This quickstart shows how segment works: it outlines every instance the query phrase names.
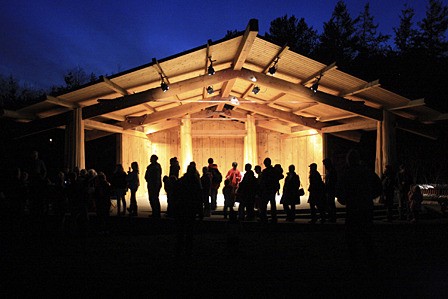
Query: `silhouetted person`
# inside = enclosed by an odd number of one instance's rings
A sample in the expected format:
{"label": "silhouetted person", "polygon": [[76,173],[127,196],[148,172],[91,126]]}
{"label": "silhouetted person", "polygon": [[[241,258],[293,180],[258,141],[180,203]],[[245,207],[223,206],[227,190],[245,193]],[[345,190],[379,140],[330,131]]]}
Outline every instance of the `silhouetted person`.
{"label": "silhouetted person", "polygon": [[355,150],[350,150],[346,157],[346,168],[339,177],[336,190],[336,195],[340,203],[346,206],[346,238],[348,249],[352,264],[355,270],[362,270],[368,273],[375,269],[376,257],[374,244],[371,236],[371,232],[373,224],[373,201],[376,197],[380,196],[382,191],[381,180],[374,172],[367,169],[361,164],[359,152]]}
{"label": "silhouetted person", "polygon": [[300,197],[299,193],[300,185],[300,179],[298,175],[295,171],[295,165],[290,165],[288,169],[289,170],[286,177],[284,181],[283,192],[280,203],[283,204],[284,209],[286,213],[286,221],[291,222],[295,221],[295,205],[300,204]]}
{"label": "silhouetted person", "polygon": [[396,182],[396,176],[395,171],[392,166],[393,165],[386,165],[384,172],[382,176],[382,188],[384,204],[387,210],[387,220],[390,222],[394,221],[393,220],[394,195],[395,194]]}
{"label": "silhouetted person", "polygon": [[255,198],[259,188],[258,182],[252,169],[251,171],[252,165],[248,163],[245,166],[245,173],[239,185],[237,192],[237,197],[239,201],[238,214],[238,218],[241,220],[253,220],[255,217],[255,213],[254,209],[255,203]]}
{"label": "silhouetted person", "polygon": [[222,192],[223,192],[224,200],[224,204],[223,211],[224,219],[228,219],[228,212],[229,210],[230,218],[232,218],[234,214],[234,210],[233,208],[235,203],[234,200],[233,188],[229,179],[225,179],[227,180],[224,180],[224,186]]}
{"label": "silhouetted person", "polygon": [[136,197],[136,193],[140,185],[139,178],[139,167],[138,163],[135,161],[131,163],[131,168],[127,175],[126,179],[127,181],[127,185],[129,188],[131,194],[130,199],[130,205],[128,209],[129,215],[132,216],[138,216],[138,207]]}
{"label": "silhouetted person", "polygon": [[184,255],[189,256],[192,254],[193,238],[193,229],[194,223],[198,210],[197,211],[198,204],[202,203],[202,197],[201,199],[202,190],[201,183],[194,164],[190,164],[187,168],[187,172],[177,181],[174,194],[176,203],[174,212],[177,230],[177,242],[176,251],[178,255]]}
{"label": "silhouetted person", "polygon": [[65,223],[65,217],[67,210],[67,197],[66,193],[67,181],[68,178],[66,178],[64,172],[60,171],[58,174],[52,186],[52,193],[51,197],[52,201],[52,208],[57,219],[57,229],[63,231]]}
{"label": "silhouetted person", "polygon": [[255,177],[257,178],[258,188],[255,197],[255,209],[259,212],[261,205],[261,189],[260,185],[262,169],[260,165],[256,165],[254,168]]}
{"label": "silhouetted person", "polygon": [[398,189],[400,194],[399,201],[399,216],[400,220],[404,220],[405,219],[409,216],[408,195],[410,188],[413,183],[413,178],[404,164],[401,164],[397,175],[397,179]]}
{"label": "silhouetted person", "polygon": [[222,175],[219,170],[217,164],[215,164],[213,158],[209,158],[208,160],[209,166],[208,164],[208,169],[212,176],[212,180],[210,192],[211,207],[211,211],[215,211],[217,206],[217,198],[218,190],[222,181]]}
{"label": "silhouetted person", "polygon": [[106,176],[103,172],[99,172],[96,177],[94,196],[95,200],[96,209],[96,213],[98,218],[99,228],[99,233],[103,234],[108,232],[108,223],[110,214],[111,200],[110,202],[111,192],[111,188],[110,184],[107,180]]}
{"label": "silhouetted person", "polygon": [[147,167],[145,175],[145,179],[147,182],[148,193],[150,205],[151,205],[152,213],[153,218],[158,219],[161,217],[160,213],[161,213],[159,197],[161,186],[162,188],[162,170],[160,164],[157,162],[158,158],[155,154],[150,157],[150,163]]}
{"label": "silhouetted person", "polygon": [[180,166],[177,157],[171,157],[170,160],[169,177],[173,176],[177,179],[179,178]]}
{"label": "silhouetted person", "polygon": [[175,203],[174,200],[174,190],[176,183],[177,179],[174,175],[168,176],[165,175],[163,178],[164,189],[166,193],[167,197],[167,211],[166,216],[170,218],[174,217],[173,208]]}
{"label": "silhouetted person", "polygon": [[265,158],[263,163],[265,167],[262,172],[259,179],[261,193],[260,220],[263,222],[267,222],[267,206],[270,202],[271,212],[271,219],[273,223],[277,223],[276,202],[276,194],[278,190],[279,186],[279,182],[284,176],[276,169],[272,165],[271,158]]}
{"label": "silhouetted person", "polygon": [[[115,195],[117,199],[117,216],[124,215],[126,214],[126,206],[127,208],[126,201],[127,183],[126,179],[127,175],[123,168],[122,164],[117,164],[112,176],[110,180],[112,191]],[[123,205],[123,209],[121,211],[121,204]]]}
{"label": "silhouetted person", "polygon": [[325,168],[325,201],[328,213],[328,218],[330,222],[336,222],[336,213],[335,196],[337,180],[337,173],[334,167],[332,162],[330,158],[326,158],[322,161]]}
{"label": "silhouetted person", "polygon": [[202,187],[202,194],[203,212],[203,216],[208,217],[210,217],[211,210],[210,209],[210,195],[211,191],[212,175],[209,171],[207,166],[204,166],[202,169],[201,183]]}
{"label": "silhouetted person", "polygon": [[45,163],[39,158],[39,154],[37,151],[33,151],[29,161],[25,168],[29,176],[30,204],[30,211],[33,216],[38,217],[43,215],[47,208],[47,204],[45,196],[46,187],[47,171]]}
{"label": "silhouetted person", "polygon": [[409,220],[411,223],[415,223],[418,221],[419,215],[421,208],[421,204],[423,200],[423,196],[420,187],[417,185],[413,185],[410,190],[408,194],[409,214]]}
{"label": "silhouetted person", "polygon": [[325,187],[320,174],[317,169],[317,164],[312,162],[309,166],[310,170],[309,175],[309,189],[308,187],[309,195],[308,202],[310,206],[311,218],[310,223],[316,223],[317,219],[317,210],[320,214],[320,222],[324,223],[326,219],[325,214],[325,198],[324,189]]}
{"label": "silhouetted person", "polygon": [[232,188],[232,193],[233,201],[235,201],[235,193],[237,189],[242,177],[241,173],[237,168],[238,165],[237,162],[232,162],[232,168],[227,172],[225,180],[229,180],[229,181]]}

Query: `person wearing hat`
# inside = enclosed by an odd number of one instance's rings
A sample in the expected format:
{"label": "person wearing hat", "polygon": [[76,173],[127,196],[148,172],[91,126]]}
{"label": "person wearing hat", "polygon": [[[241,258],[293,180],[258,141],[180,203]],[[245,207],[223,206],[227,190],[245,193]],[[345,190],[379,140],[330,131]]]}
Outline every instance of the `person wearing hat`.
{"label": "person wearing hat", "polygon": [[152,216],[156,219],[160,218],[161,211],[159,197],[160,190],[162,186],[162,172],[161,165],[157,162],[158,158],[154,153],[150,158],[150,163],[147,167],[145,175],[145,179],[147,182],[148,193],[150,205],[152,210]]}
{"label": "person wearing hat", "polygon": [[317,219],[317,211],[319,211],[321,219],[320,220],[321,223],[324,223],[326,219],[324,207],[324,187],[325,187],[320,174],[317,169],[317,164],[312,162],[309,166],[310,170],[309,175],[309,189],[308,187],[309,194],[308,203],[310,204],[311,218],[310,223],[316,223]]}

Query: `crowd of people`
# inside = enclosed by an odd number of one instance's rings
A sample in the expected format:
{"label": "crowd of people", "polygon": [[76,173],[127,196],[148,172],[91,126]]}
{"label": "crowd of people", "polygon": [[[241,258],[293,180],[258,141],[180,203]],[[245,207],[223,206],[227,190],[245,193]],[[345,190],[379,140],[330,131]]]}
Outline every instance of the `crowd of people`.
{"label": "crowd of people", "polygon": [[[147,185],[148,197],[152,212],[151,217],[155,219],[161,219],[160,192],[163,186],[167,196],[167,207],[166,214],[168,218],[179,219],[184,223],[210,216],[217,211],[217,198],[218,190],[223,183],[222,193],[224,198],[223,218],[233,220],[257,220],[268,223],[268,205],[270,205],[270,222],[277,223],[276,196],[281,194],[280,202],[286,214],[286,221],[293,222],[296,218],[296,206],[301,203],[301,198],[305,193],[301,179],[295,171],[295,165],[289,165],[286,177],[280,164],[273,165],[270,158],[264,159],[263,166],[246,164],[242,173],[238,168],[238,163],[234,161],[224,177],[213,159],[209,157],[207,166],[203,166],[200,174],[195,162],[191,162],[184,175],[180,177],[180,165],[176,157],[171,157],[168,175],[162,176],[162,169],[157,156],[152,154],[144,176]],[[95,211],[97,215],[99,233],[107,233],[111,207],[111,198],[116,199],[116,216],[138,216],[138,208],[136,194],[140,186],[139,177],[139,164],[133,161],[126,173],[122,164],[117,164],[115,170],[109,178],[104,173],[93,170],[77,169],[61,171],[52,181],[48,179],[45,164],[39,157],[37,152],[33,152],[25,167],[16,169],[8,178],[8,182],[2,190],[2,198],[9,203],[9,210],[20,219],[26,213],[38,218],[45,216],[50,210],[57,216],[60,227],[67,226],[66,220],[70,219],[70,230],[80,233],[85,232],[89,221],[89,211]],[[361,205],[362,190],[368,192],[364,186],[359,190],[346,179],[358,171],[364,171],[366,167],[349,168],[359,162],[359,157],[352,153],[351,158],[347,155],[347,170],[339,177],[331,160],[327,158],[322,161],[325,171],[325,176],[320,175],[317,163],[310,163],[307,188],[311,218],[310,223],[336,222],[336,200],[346,206],[348,220],[353,208],[364,219],[373,217],[373,199],[379,197],[387,209],[387,219],[392,222],[394,215],[394,198],[399,194],[398,207],[399,217],[403,220],[406,216],[412,223],[417,221],[422,200],[422,195],[417,184],[413,186],[413,181],[403,164],[397,173],[388,164],[381,178],[375,175],[380,183],[379,191],[373,190]],[[347,193],[354,193],[353,206]],[[130,191],[130,204],[126,202],[126,193]],[[363,175],[357,174],[355,178],[364,180]],[[375,182],[371,181],[367,186],[373,187]],[[284,178],[283,189],[279,188]],[[235,212],[236,202],[239,206]]]}

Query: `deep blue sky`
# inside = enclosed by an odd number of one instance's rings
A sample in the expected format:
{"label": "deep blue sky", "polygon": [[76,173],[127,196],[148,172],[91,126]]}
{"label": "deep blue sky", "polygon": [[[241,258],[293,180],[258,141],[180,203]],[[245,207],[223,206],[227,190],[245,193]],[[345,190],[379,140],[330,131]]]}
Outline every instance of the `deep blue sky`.
{"label": "deep blue sky", "polygon": [[[270,22],[278,17],[294,15],[298,18],[304,17],[307,23],[322,33],[323,23],[329,20],[337,0],[299,1],[231,0],[225,1],[154,1],[128,0],[124,1],[16,0],[3,3],[0,10],[0,74],[6,76],[11,75],[37,88],[46,88],[50,86],[63,84],[63,76],[68,70],[78,66],[97,75],[109,75],[148,63],[153,57],[161,59],[204,44],[210,39],[217,40],[223,37],[228,30],[244,30],[251,18],[259,19],[259,33],[263,34],[269,30]],[[376,23],[380,25],[379,31],[385,34],[393,34],[393,28],[398,26],[400,13],[406,2],[417,11],[414,21],[420,21],[424,16],[428,0],[370,0],[370,7]],[[352,18],[356,17],[368,1],[358,0],[345,0]]]}

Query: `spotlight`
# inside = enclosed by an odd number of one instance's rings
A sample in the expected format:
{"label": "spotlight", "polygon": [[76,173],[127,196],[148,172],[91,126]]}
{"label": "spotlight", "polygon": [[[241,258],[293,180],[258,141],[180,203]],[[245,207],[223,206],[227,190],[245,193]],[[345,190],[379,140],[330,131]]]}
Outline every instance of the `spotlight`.
{"label": "spotlight", "polygon": [[252,93],[257,94],[259,93],[260,89],[258,86],[256,86],[252,89]]}
{"label": "spotlight", "polygon": [[167,92],[165,91],[169,90],[169,87],[167,83],[163,80],[162,80],[161,84],[161,88],[163,92]]}
{"label": "spotlight", "polygon": [[239,105],[239,101],[236,97],[232,97],[230,100],[230,102],[234,105]]}
{"label": "spotlight", "polygon": [[274,61],[274,62],[273,66],[269,68],[268,73],[273,76],[274,76],[275,72],[276,74],[277,69],[277,65],[279,58],[278,56]]}
{"label": "spotlight", "polygon": [[214,90],[212,86],[208,86],[207,89],[206,88],[208,94],[210,95],[214,93]]}
{"label": "spotlight", "polygon": [[321,74],[313,84],[312,83],[311,90],[315,93],[316,93],[318,89],[320,80],[321,80],[322,75]]}
{"label": "spotlight", "polygon": [[255,82],[257,81],[257,78],[256,77],[252,75],[250,78],[250,81]]}
{"label": "spotlight", "polygon": [[213,62],[216,60],[212,60],[211,57],[212,56],[208,57],[210,62],[210,64],[208,68],[208,75],[214,75],[215,73],[215,71],[213,67]]}

